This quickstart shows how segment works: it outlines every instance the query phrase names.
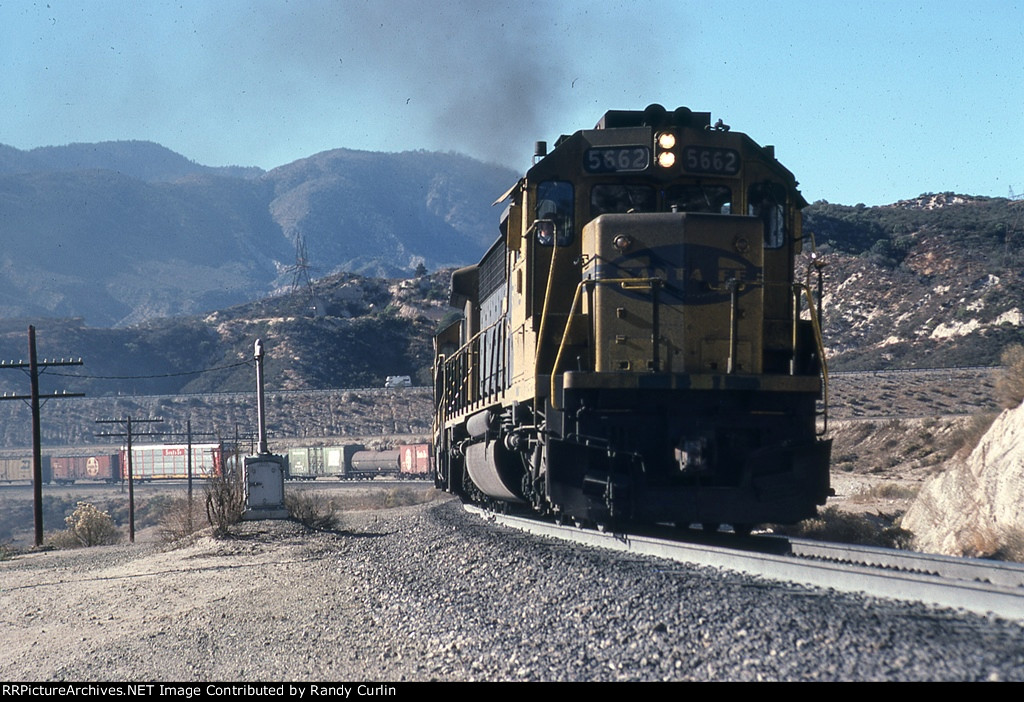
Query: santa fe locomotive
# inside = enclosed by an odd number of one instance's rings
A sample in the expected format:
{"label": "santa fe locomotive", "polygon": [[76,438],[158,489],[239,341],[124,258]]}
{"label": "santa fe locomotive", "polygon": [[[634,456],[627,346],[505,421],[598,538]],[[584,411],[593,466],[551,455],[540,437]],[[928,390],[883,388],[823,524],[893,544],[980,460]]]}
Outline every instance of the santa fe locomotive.
{"label": "santa fe locomotive", "polygon": [[479,263],[453,273],[450,302],[464,314],[435,337],[435,479],[438,486],[474,501],[522,503],[540,513],[604,526],[626,522],[700,524],[711,530],[728,523],[742,533],[763,522],[791,523],[814,515],[829,493],[830,440],[823,438],[827,375],[814,294],[795,269],[802,247],[801,210],[806,204],[791,173],[774,158],[774,150],[720,123],[712,126],[709,113],[653,105],[642,111],[608,111],[594,128],[561,137],[549,154],[541,141],[532,167],[498,202],[507,201],[498,238]]}

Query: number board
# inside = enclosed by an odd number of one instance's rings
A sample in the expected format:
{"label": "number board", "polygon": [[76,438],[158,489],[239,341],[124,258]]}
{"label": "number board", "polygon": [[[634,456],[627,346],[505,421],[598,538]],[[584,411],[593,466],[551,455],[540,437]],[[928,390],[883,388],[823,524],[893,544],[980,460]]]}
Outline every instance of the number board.
{"label": "number board", "polygon": [[586,150],[584,157],[584,167],[586,172],[593,173],[639,172],[647,169],[650,164],[650,149],[645,146],[627,146],[623,147],[593,148]]}
{"label": "number board", "polygon": [[682,167],[688,172],[732,176],[739,174],[741,160],[737,151],[731,149],[696,146],[687,146],[683,152]]}

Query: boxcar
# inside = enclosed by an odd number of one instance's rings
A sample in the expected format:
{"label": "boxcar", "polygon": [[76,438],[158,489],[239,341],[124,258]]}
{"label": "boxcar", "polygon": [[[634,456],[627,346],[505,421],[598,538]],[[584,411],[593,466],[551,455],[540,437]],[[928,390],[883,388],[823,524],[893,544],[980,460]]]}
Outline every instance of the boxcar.
{"label": "boxcar", "polygon": [[121,479],[120,454],[93,454],[95,455],[55,456],[50,458],[52,481],[61,484],[70,484],[79,481],[99,481],[113,484]]}
{"label": "boxcar", "polygon": [[[187,466],[187,446],[183,444],[176,445],[138,445],[132,447],[132,472],[135,480],[183,479],[188,477]],[[223,445],[218,443],[192,444],[192,477],[198,479],[211,478],[221,474],[223,462]],[[122,450],[121,454],[122,474],[126,480],[128,476],[127,451]]]}

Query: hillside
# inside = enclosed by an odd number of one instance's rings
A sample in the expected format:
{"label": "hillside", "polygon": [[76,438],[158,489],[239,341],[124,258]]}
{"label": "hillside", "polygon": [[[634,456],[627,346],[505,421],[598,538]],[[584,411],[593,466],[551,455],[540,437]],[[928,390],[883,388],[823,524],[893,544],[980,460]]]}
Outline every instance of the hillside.
{"label": "hillside", "polygon": [[69,172],[93,170],[107,170],[117,172],[127,177],[148,182],[169,182],[193,175],[217,175],[252,179],[262,174],[263,170],[256,167],[206,167],[153,142],[132,140],[96,143],[77,143],[60,146],[40,147],[26,151],[0,144],[0,174],[19,174],[39,172]]}
{"label": "hillside", "polygon": [[883,207],[845,206],[818,202],[805,210],[805,230],[812,232],[825,259],[825,336],[831,367],[844,370],[901,367],[935,367],[997,364],[1002,347],[1024,341],[1024,280],[1019,269],[1024,257],[1024,202],[946,194],[929,195]]}
{"label": "hillside", "polygon": [[[188,417],[226,438],[255,425],[253,343],[261,337],[266,349],[265,371],[270,413],[269,427],[274,441],[313,436],[374,436],[404,434],[426,435],[429,427],[430,389],[379,391],[388,375],[410,375],[416,385],[431,385],[431,336],[446,309],[448,271],[418,278],[385,280],[340,273],[315,282],[316,315],[305,291],[263,299],[203,316],[156,320],[124,329],[87,327],[81,320],[35,320],[39,358],[82,356],[84,366],[51,368],[40,377],[41,392],[85,392],[87,398],[49,401],[43,414],[43,439],[46,446],[97,443],[95,419],[113,416],[165,416],[164,431],[184,432]],[[30,443],[30,416],[24,402],[0,402],[0,448],[23,447]],[[0,323],[0,360],[26,358],[28,320],[5,320]],[[27,393],[27,377],[17,370],[0,371],[0,392]],[[319,394],[325,388],[371,388],[363,391]]]}
{"label": "hillside", "polygon": [[[431,336],[438,320],[446,313],[448,271],[418,278],[389,280],[339,273],[316,282],[313,287],[317,310],[314,315],[307,290],[275,296],[201,316],[165,318],[126,328],[89,327],[80,319],[9,319],[0,321],[0,359],[23,359],[27,353],[27,325],[36,326],[39,357],[82,356],[86,364],[61,376],[50,371],[42,377],[43,391],[72,387],[91,396],[245,391],[252,387],[252,370],[244,365],[252,358],[254,340],[262,337],[267,348],[266,373],[269,387],[285,390],[343,387],[381,387],[387,375],[409,375],[425,382],[430,376]],[[23,385],[21,374],[10,372],[0,374],[0,390],[12,390]]]}
{"label": "hillside", "polygon": [[52,172],[0,176],[0,219],[5,244],[0,254],[0,317],[34,316],[82,317],[94,325],[128,324],[152,318],[226,306],[251,296],[260,286],[265,290],[293,251],[262,204],[269,197],[270,187],[255,181],[206,176],[174,184],[145,182],[106,171]]}
{"label": "hillside", "polygon": [[270,213],[288,241],[303,236],[310,260],[323,272],[325,268],[393,278],[412,271],[422,262],[429,268],[463,265],[478,260],[497,236],[498,212],[489,205],[518,178],[510,171],[452,154],[442,154],[419,151],[394,155],[336,149],[274,169],[264,177],[274,187],[274,197],[269,206]]}

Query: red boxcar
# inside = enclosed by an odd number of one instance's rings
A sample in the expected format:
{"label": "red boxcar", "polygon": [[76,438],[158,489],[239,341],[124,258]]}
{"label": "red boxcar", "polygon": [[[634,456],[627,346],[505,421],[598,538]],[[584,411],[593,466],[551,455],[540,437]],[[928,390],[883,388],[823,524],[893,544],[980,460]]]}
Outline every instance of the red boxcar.
{"label": "red boxcar", "polygon": [[400,455],[400,475],[404,478],[428,479],[431,475],[431,461],[432,457],[430,444],[417,444],[415,445],[403,445],[399,447]]}
{"label": "red boxcar", "polygon": [[52,481],[61,484],[69,484],[78,481],[100,481],[108,483],[120,481],[120,454],[102,454],[100,455],[54,456],[50,458]]}

